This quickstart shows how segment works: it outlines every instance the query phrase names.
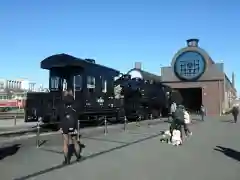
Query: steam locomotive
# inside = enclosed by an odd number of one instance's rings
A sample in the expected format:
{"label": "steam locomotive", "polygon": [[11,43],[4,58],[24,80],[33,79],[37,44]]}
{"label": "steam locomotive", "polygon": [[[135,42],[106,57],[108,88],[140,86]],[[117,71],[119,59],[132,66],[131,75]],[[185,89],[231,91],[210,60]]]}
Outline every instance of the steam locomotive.
{"label": "steam locomotive", "polygon": [[[73,107],[78,113],[79,118],[89,121],[94,121],[104,116],[114,119],[118,121],[125,116],[130,120],[135,119],[140,117],[144,119],[148,118],[151,113],[154,117],[158,117],[161,115],[167,115],[169,110],[170,105],[174,97],[174,91],[169,87],[161,83],[160,77],[141,70],[133,69],[126,74],[122,74],[117,70],[97,64],[91,59],[81,59],[65,54],[57,54],[44,59],[41,63],[41,68],[49,70],[49,92],[31,92],[27,93],[27,97],[25,109],[25,121],[35,121],[41,116],[44,122],[55,122],[59,121],[58,110],[62,103],[62,93],[65,89],[69,88],[73,90],[75,98],[75,103]],[[137,77],[136,75],[137,70],[141,74]],[[182,99],[179,95],[177,99]]]}

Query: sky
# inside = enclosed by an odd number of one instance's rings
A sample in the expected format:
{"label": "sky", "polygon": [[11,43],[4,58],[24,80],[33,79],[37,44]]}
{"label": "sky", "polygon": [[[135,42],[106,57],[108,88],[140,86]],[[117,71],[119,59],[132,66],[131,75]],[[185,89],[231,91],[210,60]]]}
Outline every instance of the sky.
{"label": "sky", "polygon": [[95,59],[97,63],[102,64],[121,71],[126,72],[134,67],[134,62],[138,61],[142,62],[143,69],[149,72],[160,74],[160,68],[163,66],[169,66],[174,55],[179,49],[186,46],[186,39],[192,38],[196,38],[200,39],[199,46],[207,51],[211,57],[216,62],[225,62],[224,69],[230,79],[233,71],[236,73],[236,88],[240,91],[240,73],[239,64],[240,20],[240,1],[234,0],[170,0],[166,1],[160,0],[91,0],[43,0],[39,1],[27,0],[5,0],[1,2],[0,11],[0,58],[1,66],[0,77],[12,79],[19,78],[27,78],[40,84],[48,85],[48,70],[40,70],[40,61],[51,55],[59,53],[65,53],[73,55],[80,58],[91,58]]}

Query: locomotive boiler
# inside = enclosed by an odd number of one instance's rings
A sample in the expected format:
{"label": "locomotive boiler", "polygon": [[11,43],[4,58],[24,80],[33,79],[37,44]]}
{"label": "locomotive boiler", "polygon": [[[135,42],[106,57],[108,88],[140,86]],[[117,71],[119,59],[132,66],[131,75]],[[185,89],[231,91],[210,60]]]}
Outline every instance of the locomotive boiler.
{"label": "locomotive boiler", "polygon": [[181,102],[181,97],[179,93],[168,86],[164,85],[161,81],[161,77],[139,69],[134,68],[121,78],[115,82],[116,87],[121,86],[121,93],[124,98],[124,103],[123,107],[126,115],[128,119],[134,119],[139,118],[148,119],[151,115],[153,118],[157,118],[161,116],[168,116],[170,106],[173,101],[177,102]]}

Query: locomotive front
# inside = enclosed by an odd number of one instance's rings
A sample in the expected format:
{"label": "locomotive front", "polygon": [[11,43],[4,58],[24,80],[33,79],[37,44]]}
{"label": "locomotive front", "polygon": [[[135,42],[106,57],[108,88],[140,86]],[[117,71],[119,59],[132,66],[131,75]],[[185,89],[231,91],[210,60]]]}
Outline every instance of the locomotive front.
{"label": "locomotive front", "polygon": [[160,83],[153,80],[149,81],[139,77],[132,76],[128,73],[129,74],[124,75],[117,81],[119,85],[121,88],[121,95],[123,96],[124,102],[124,107],[125,113],[128,119],[135,119],[140,117],[144,119],[148,119],[151,115],[156,118],[160,117],[162,114],[164,110],[165,112],[168,107],[168,96],[169,96],[165,90],[164,86]]}

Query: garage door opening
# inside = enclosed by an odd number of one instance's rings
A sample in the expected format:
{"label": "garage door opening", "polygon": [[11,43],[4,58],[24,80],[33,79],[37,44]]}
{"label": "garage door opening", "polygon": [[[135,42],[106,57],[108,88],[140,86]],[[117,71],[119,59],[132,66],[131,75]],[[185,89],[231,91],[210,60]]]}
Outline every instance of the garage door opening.
{"label": "garage door opening", "polygon": [[200,108],[202,104],[202,89],[200,88],[178,88],[180,89],[175,89],[179,91],[183,99],[183,100],[182,104],[184,105],[186,109],[192,113],[195,113],[200,110]]}

